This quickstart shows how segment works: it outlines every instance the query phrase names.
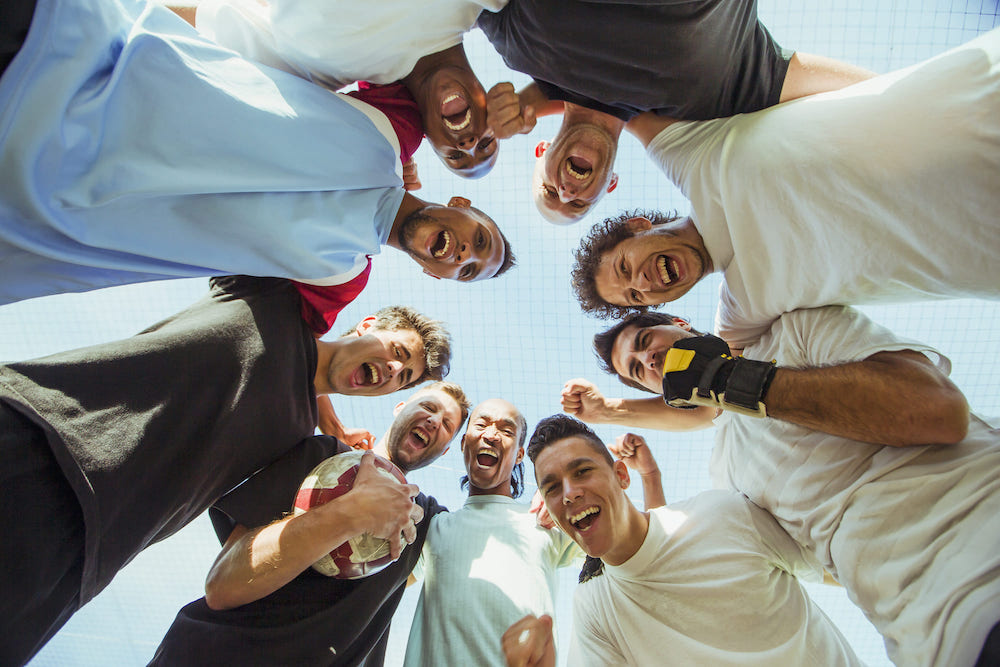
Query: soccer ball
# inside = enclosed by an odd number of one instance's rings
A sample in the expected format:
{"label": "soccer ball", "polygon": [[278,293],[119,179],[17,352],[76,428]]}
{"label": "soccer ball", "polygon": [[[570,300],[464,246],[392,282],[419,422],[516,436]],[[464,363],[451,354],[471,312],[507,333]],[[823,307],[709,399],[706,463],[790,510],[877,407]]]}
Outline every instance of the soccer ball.
{"label": "soccer ball", "polygon": [[[352,489],[364,451],[351,451],[338,454],[325,460],[313,469],[303,482],[296,496],[292,514],[298,515],[343,495]],[[348,540],[312,565],[313,569],[327,576],[344,579],[355,579],[365,577],[382,570],[392,562],[388,540],[373,537],[367,533]],[[406,484],[405,476],[392,462],[375,455],[375,463],[378,473]]]}

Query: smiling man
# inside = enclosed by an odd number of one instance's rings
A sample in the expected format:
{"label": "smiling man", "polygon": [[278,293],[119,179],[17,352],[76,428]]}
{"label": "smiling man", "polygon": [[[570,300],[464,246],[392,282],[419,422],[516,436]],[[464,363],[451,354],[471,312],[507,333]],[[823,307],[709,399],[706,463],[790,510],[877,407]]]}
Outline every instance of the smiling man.
{"label": "smiling man", "polygon": [[485,8],[477,23],[510,68],[530,75],[535,81],[517,94],[511,86],[493,88],[488,99],[489,123],[499,139],[532,130],[539,116],[563,112],[563,123],[549,150],[535,149],[541,166],[536,170],[533,194],[540,213],[551,222],[568,225],[581,219],[614,185],[613,167],[618,139],[625,122],[645,111],[691,120],[726,117],[763,108],[820,91],[835,89],[871,76],[870,72],[822,57],[788,51],[779,46],[758,19],[755,0],[697,0],[689,2],[593,2],[585,0],[510,0],[501,10]]}
{"label": "smiling man", "polygon": [[300,316],[300,295],[288,280],[230,277],[213,279],[210,294],[190,307],[131,338],[0,367],[0,457],[4,501],[3,528],[10,538],[1,541],[3,664],[25,663],[77,609],[100,592],[123,566],[146,547],[175,533],[236,485],[310,436],[317,425],[316,393],[382,395],[446,375],[450,360],[450,337],[441,324],[407,307],[384,308],[335,341],[317,340]]}
{"label": "smiling man", "polygon": [[[590,422],[626,423],[665,430],[716,426],[710,469],[715,486],[735,489],[766,510],[841,583],[885,639],[887,653],[895,663],[919,665],[996,664],[1000,656],[1000,504],[1000,432],[992,422],[970,412],[964,396],[947,377],[951,363],[938,351],[919,342],[900,338],[852,308],[835,306],[784,313],[742,356],[733,356],[722,339],[697,333],[685,321],[657,311],[635,314],[595,337],[595,348],[604,365],[626,384],[662,395],[663,399],[607,399],[587,380],[570,380],[563,392],[564,410]],[[669,407],[698,404],[697,411]]]}
{"label": "smiling man", "polygon": [[[436,277],[481,280],[498,276],[514,263],[509,247],[495,223],[484,214],[461,205],[439,206],[404,193],[399,140],[386,116],[371,106],[291,75],[241,58],[205,38],[168,9],[133,0],[56,2],[40,0],[35,7],[32,31],[0,78],[0,113],[6,130],[0,137],[0,256],[5,278],[0,283],[0,304],[53,293],[85,291],[112,285],[172,278],[241,274],[292,278],[320,289],[345,285],[368,271],[371,257],[387,244],[402,249]],[[439,246],[409,247],[396,241],[402,228],[419,210],[419,217],[454,235],[454,250]]]}
{"label": "smiling man", "polygon": [[[383,496],[368,499],[371,478],[339,498],[297,516],[288,515],[301,482],[322,459],[350,449],[336,440],[318,435],[258,473],[219,500],[210,512],[218,537],[225,544],[206,580],[206,596],[181,608],[151,662],[153,666],[243,664],[286,665],[350,665],[382,663],[391,620],[426,537],[431,517],[444,510],[433,498],[417,493],[416,486],[391,483]],[[460,386],[440,381],[424,386],[395,408],[392,424],[373,450],[407,473],[432,463],[447,451],[451,439],[467,417],[469,404]],[[358,579],[337,579],[317,573],[310,566],[347,539],[365,532],[392,540],[396,561],[377,573]]]}
{"label": "smiling man", "polygon": [[495,638],[527,611],[537,614],[553,614],[557,568],[574,563],[581,554],[575,544],[561,531],[541,529],[527,506],[514,501],[523,492],[523,445],[528,431],[524,417],[510,402],[493,398],[477,405],[470,416],[468,429],[462,439],[462,452],[467,473],[461,483],[469,486],[469,497],[458,511],[438,514],[433,519],[416,572],[424,581],[407,644],[405,665],[469,665],[502,667],[505,659]]}
{"label": "smiling man", "polygon": [[[795,575],[820,575],[818,567],[767,513],[732,492],[709,491],[687,500],[641,512],[625,494],[631,480],[625,461],[615,461],[599,438],[585,424],[564,415],[555,415],[539,422],[527,448],[535,469],[535,477],[551,518],[592,558],[602,561],[577,588],[574,603],[573,634],[567,665],[660,665],[666,655],[679,664],[804,665],[861,665],[843,636],[808,596]],[[510,666],[555,664],[551,621],[530,615],[513,624],[501,640]]]}
{"label": "smiling man", "polygon": [[1000,91],[1000,30],[995,30],[925,62],[836,91],[738,117],[691,123],[645,114],[630,123],[630,128],[643,142],[650,156],[691,201],[691,214],[683,219],[638,210],[595,225],[581,244],[573,274],[574,289],[583,308],[600,316],[623,316],[627,311],[675,300],[711,271],[723,272],[716,331],[736,350],[751,344],[785,311],[829,305],[969,297],[996,299],[1000,294],[1000,135],[994,123]]}

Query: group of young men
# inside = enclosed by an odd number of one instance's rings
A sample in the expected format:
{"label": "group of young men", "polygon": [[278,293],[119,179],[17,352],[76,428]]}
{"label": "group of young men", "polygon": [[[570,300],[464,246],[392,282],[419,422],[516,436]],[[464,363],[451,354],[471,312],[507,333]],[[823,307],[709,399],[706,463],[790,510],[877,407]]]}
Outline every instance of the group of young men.
{"label": "group of young men", "polygon": [[[781,47],[757,18],[755,2],[646,3],[575,0],[449,0],[438,4],[208,0],[194,12],[131,0],[23,0],[5,4],[0,39],[0,304],[50,294],[174,277],[214,276],[205,299],[126,340],[0,366],[0,480],[4,495],[0,663],[24,664],[141,550],[177,532],[207,508],[223,547],[207,577],[204,597],[181,608],[151,660],[155,664],[382,664],[391,620],[408,581],[423,579],[405,663],[552,665],[555,572],[582,561],[568,664],[656,664],[666,652],[682,664],[859,665],[847,641],[804,592],[798,577],[833,577],[884,636],[889,657],[901,665],[992,665],[1000,659],[1000,433],[970,410],[941,352],[894,335],[845,304],[1000,295],[1000,32],[994,31],[918,65],[884,75]],[[577,222],[618,183],[613,164],[622,130],[632,133],[693,206],[687,218],[637,210],[595,225],[582,241],[571,280],[584,311],[622,318],[593,342],[605,370],[658,397],[609,400],[587,379],[565,383],[563,411],[531,429],[516,404],[496,397],[473,405],[448,375],[452,342],[442,323],[402,305],[382,308],[337,339],[320,339],[369,280],[371,257],[387,244],[408,253],[430,276],[469,282],[501,276],[516,263],[498,223],[460,196],[441,206],[418,199],[414,152],[424,136],[449,170],[462,177],[482,178],[498,159],[498,141],[531,129],[547,113],[564,117],[557,136],[539,145],[531,189],[540,214],[553,223]],[[322,421],[323,395],[381,395],[414,388],[361,465],[351,492],[303,514],[290,515],[291,499],[311,468],[350,447],[339,420]],[[652,449],[632,434],[607,448],[583,421],[674,431],[716,426],[711,472],[719,489],[667,506]],[[408,474],[443,455],[468,418],[461,442],[469,499],[452,513],[412,484],[394,484],[375,473],[376,454]],[[309,566],[345,540],[364,533],[390,540],[394,564],[355,581],[326,577]],[[651,307],[675,300],[713,270],[724,275],[714,337]],[[461,35],[479,26],[508,65],[534,79],[520,92],[502,82],[485,91],[465,57]],[[525,440],[544,511],[523,506]],[[630,468],[643,478],[644,512],[629,501]]]}

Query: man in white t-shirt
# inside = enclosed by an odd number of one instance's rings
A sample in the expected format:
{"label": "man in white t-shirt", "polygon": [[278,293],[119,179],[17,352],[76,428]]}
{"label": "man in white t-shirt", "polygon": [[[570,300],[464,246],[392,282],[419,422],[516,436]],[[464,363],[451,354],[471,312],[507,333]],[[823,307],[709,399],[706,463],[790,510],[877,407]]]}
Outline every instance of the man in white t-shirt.
{"label": "man in white t-shirt", "polygon": [[[614,461],[600,440],[586,425],[562,414],[540,421],[530,441],[528,452],[534,464],[537,483],[551,517],[590,556],[604,564],[577,588],[574,610],[574,630],[568,665],[662,665],[665,655],[678,664],[795,666],[860,664],[842,635],[807,595],[794,574],[819,574],[819,568],[767,513],[733,492],[711,491],[681,502],[640,513],[624,492],[630,481],[626,463]],[[554,664],[551,618],[527,616],[510,627],[502,641],[509,665]]]}
{"label": "man in white t-shirt", "polygon": [[1000,30],[995,30],[925,62],[836,91],[809,97],[754,113],[703,122],[679,122],[646,114],[630,124],[630,129],[647,147],[649,155],[692,202],[690,217],[672,218],[658,213],[632,212],[596,225],[582,242],[572,280],[583,309],[605,316],[624,316],[627,311],[675,300],[709,272],[724,272],[715,330],[736,350],[751,344],[785,311],[818,306],[959,297],[1000,298],[1000,89]]}
{"label": "man in white t-shirt", "polygon": [[643,425],[668,430],[717,425],[711,468],[715,484],[737,490],[772,514],[791,536],[831,572],[881,633],[893,662],[909,665],[973,665],[991,665],[1000,659],[1000,458],[1000,430],[968,411],[965,399],[947,377],[950,362],[927,345],[899,338],[852,308],[833,306],[787,312],[740,358],[732,358],[721,339],[697,333],[684,321],[656,311],[633,315],[595,338],[595,347],[606,368],[630,385],[661,393],[675,405],[694,402],[702,407],[691,411],[660,407],[656,414],[641,401],[606,399],[588,382],[576,379],[567,385],[563,406],[587,421],[621,421],[629,414]]}
{"label": "man in white t-shirt", "polygon": [[449,665],[504,666],[504,660],[497,637],[525,613],[550,614],[554,613],[557,569],[575,563],[583,556],[576,544],[560,530],[540,528],[527,505],[516,502],[524,488],[523,445],[527,435],[527,421],[514,405],[502,399],[490,399],[475,406],[461,444],[467,475],[461,482],[469,487],[469,497],[459,510],[434,515],[413,577],[424,579],[406,648],[405,665]]}

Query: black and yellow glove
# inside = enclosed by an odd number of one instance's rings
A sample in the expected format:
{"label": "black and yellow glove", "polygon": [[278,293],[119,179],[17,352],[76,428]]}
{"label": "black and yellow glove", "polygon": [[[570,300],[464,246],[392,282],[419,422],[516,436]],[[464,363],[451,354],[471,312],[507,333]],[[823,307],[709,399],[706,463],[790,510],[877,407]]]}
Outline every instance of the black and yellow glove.
{"label": "black and yellow glove", "polygon": [[665,355],[663,373],[663,396],[666,403],[673,407],[685,407],[699,405],[720,408],[758,417],[766,417],[764,398],[775,373],[776,367],[775,362],[763,362],[750,360],[743,357],[732,358],[727,343],[712,334],[680,339]]}

